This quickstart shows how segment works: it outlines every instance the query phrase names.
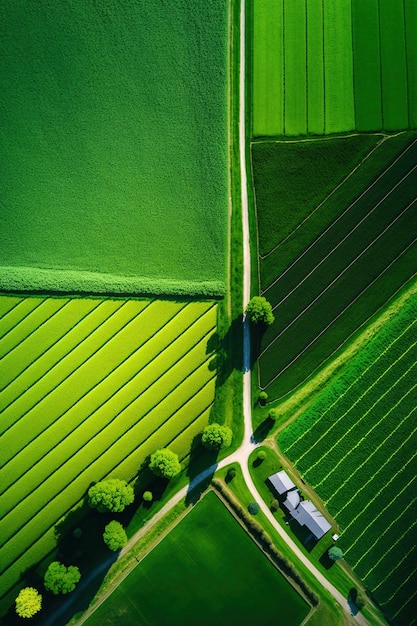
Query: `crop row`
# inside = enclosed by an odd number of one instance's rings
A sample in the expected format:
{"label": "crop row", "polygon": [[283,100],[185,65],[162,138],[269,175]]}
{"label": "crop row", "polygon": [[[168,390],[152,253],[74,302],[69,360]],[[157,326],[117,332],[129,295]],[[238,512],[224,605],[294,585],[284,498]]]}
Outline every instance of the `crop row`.
{"label": "crop row", "polygon": [[308,132],[315,135],[322,135],[325,131],[325,113],[323,104],[324,100],[324,86],[323,21],[322,0],[306,0],[307,51],[307,109],[308,113],[307,128]]}
{"label": "crop row", "polygon": [[[355,358],[351,363],[348,369],[329,386],[300,418],[287,427],[280,437],[280,444],[283,450],[291,454],[292,458],[299,459],[324,435],[336,419],[343,419],[343,415],[355,404],[359,403],[362,397],[369,392],[369,388],[373,385],[391,369],[407,350],[414,339],[416,319],[414,313],[414,306],[404,306],[401,312],[390,321]],[[353,392],[354,402],[350,396]]]}
{"label": "crop row", "polygon": [[[58,418],[53,421],[32,441],[27,436],[26,443],[22,448],[22,457],[15,455],[3,469],[7,484],[11,484],[23,474],[22,458],[30,458],[32,465],[42,458],[48,451],[58,445],[65,438],[76,432],[77,441],[83,442],[84,422],[93,415],[102,428],[116,416],[135,403],[140,404],[144,401],[142,395],[152,393],[155,402],[159,401],[167,393],[183,380],[185,374],[205,360],[206,340],[207,335],[212,329],[209,311],[199,319],[185,332],[172,335],[167,325],[161,335],[146,344],[142,350],[138,351],[98,385],[93,388],[64,413],[59,413]],[[88,440],[89,434],[84,438]]]}
{"label": "crop row", "polygon": [[1,336],[3,337],[17,325],[38,306],[44,303],[44,298],[40,297],[24,298],[26,297],[8,296],[2,295],[1,300],[1,311],[0,322]]}
{"label": "crop row", "polygon": [[[94,332],[65,358],[60,361],[57,367],[53,368],[25,393],[20,396],[4,412],[13,426],[4,436],[5,441],[10,441],[8,458],[13,457],[21,448],[17,433],[22,433],[22,439],[28,443],[43,431],[55,419],[62,415],[72,407],[99,383],[137,352],[140,347],[156,332],[162,329],[164,334],[168,335],[167,346],[171,339],[169,322],[172,317],[181,316],[177,307],[170,309],[168,305],[161,315],[152,315],[150,309],[146,321],[142,317],[139,311],[132,309],[111,318],[110,325],[106,323]],[[176,336],[178,328],[186,329],[188,320],[183,320],[173,332],[172,337]],[[144,333],[141,328],[147,328]]]}
{"label": "crop row", "polygon": [[284,2],[284,65],[285,69],[284,110],[284,133],[288,135],[302,135],[307,133],[307,100],[306,83],[307,79],[306,70],[306,13],[304,0],[296,0],[292,2]]}

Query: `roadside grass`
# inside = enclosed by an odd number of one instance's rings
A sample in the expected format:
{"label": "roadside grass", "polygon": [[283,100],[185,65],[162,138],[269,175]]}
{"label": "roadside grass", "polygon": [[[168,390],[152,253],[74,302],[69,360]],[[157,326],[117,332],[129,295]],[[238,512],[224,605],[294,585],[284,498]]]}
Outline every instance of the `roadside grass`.
{"label": "roadside grass", "polygon": [[[300,215],[298,224],[273,252],[260,259],[262,294],[272,303],[276,321],[262,336],[259,348],[260,363],[259,385],[268,391],[272,400],[282,397],[303,382],[334,353],[395,294],[410,280],[414,272],[416,249],[413,234],[417,227],[414,223],[416,214],[414,210],[416,176],[414,163],[417,148],[414,132],[382,142],[340,187],[320,205],[320,212],[307,212],[303,220]],[[256,203],[259,217],[266,205],[266,215],[272,215],[272,202],[267,196],[263,204]],[[291,242],[303,240],[303,231],[306,238],[303,242],[304,247],[294,255]],[[255,177],[255,189],[267,187],[266,178]],[[265,230],[265,223],[258,218],[259,228]],[[282,214],[291,205],[280,205]],[[381,167],[381,158],[385,160],[385,168]],[[275,198],[280,197],[277,189]]]}
{"label": "roadside grass", "polygon": [[64,0],[55,0],[37,4],[5,0],[2,4],[1,73],[2,136],[5,147],[1,166],[3,217],[0,239],[0,284],[3,289],[40,289],[110,293],[193,293],[222,294],[225,288],[227,227],[227,171],[228,6],[197,0],[191,3],[115,3],[111,1],[69,4]]}
{"label": "roadside grass", "polygon": [[349,563],[390,618],[408,624],[415,611],[415,596],[411,593],[415,567],[414,543],[411,539],[417,508],[415,493],[417,429],[415,425],[417,344],[415,339],[416,297],[413,293],[398,311],[351,361],[347,362],[340,374],[317,397],[307,410],[281,433],[279,440],[281,448],[304,478],[318,493],[339,525],[342,533],[339,541]]}
{"label": "roadside grass", "polygon": [[14,308],[9,296],[4,304],[0,327],[5,323],[6,335],[0,366],[5,387],[0,395],[3,412],[3,441],[7,444],[0,471],[0,483],[4,505],[0,521],[3,559],[1,581],[2,595],[18,580],[20,573],[41,559],[56,546],[55,526],[62,517],[80,503],[92,481],[113,476],[131,481],[144,464],[146,457],[157,448],[169,445],[187,464],[192,442],[208,422],[215,392],[215,369],[211,365],[216,348],[210,340],[216,328],[217,306],[212,301],[203,302],[90,300],[61,298],[36,299],[36,307],[11,328],[7,318],[23,306],[24,300],[18,297]]}
{"label": "roadside grass", "polygon": [[[148,623],[149,619],[160,624],[195,624],[197,614],[199,624],[212,624],[217,618],[220,610],[224,621],[231,621],[238,611],[240,624],[252,624],[254,620],[266,620],[276,613],[277,594],[285,617],[284,623],[290,625],[301,623],[308,611],[307,607],[295,591],[254,544],[214,493],[210,491],[152,551],[115,590],[105,602],[88,620],[87,624],[114,624],[115,620],[121,623]],[[245,566],[236,571],[236,558],[241,559],[243,554]],[[178,588],[178,572],[182,572],[183,584]],[[127,607],[124,599],[127,595],[131,601]],[[161,592],[166,600],[161,605]],[[153,584],[156,578],[159,585]]]}

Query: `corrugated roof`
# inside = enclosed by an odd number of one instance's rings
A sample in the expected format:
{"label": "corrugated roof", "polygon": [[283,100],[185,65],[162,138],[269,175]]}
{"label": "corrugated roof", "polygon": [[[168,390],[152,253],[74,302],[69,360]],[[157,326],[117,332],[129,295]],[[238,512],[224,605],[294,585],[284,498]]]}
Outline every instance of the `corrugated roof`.
{"label": "corrugated roof", "polygon": [[283,470],[268,477],[268,479],[275,489],[281,495],[295,487],[295,485],[290,478],[286,472]]}
{"label": "corrugated roof", "polygon": [[321,513],[316,509],[311,501],[306,500],[306,501],[301,502],[297,508],[291,512],[292,517],[294,517],[300,525],[305,526],[314,534],[317,539],[320,539],[331,527],[331,525]]}
{"label": "corrugated roof", "polygon": [[289,511],[293,510],[298,506],[300,502],[300,498],[298,490],[294,490],[289,492],[288,492],[286,500],[285,499],[284,504]]}

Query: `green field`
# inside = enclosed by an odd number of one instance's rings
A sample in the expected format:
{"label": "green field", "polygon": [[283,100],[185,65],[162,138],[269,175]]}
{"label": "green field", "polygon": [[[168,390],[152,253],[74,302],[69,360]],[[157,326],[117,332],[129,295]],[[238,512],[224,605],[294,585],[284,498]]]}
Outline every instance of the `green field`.
{"label": "green field", "polygon": [[298,626],[308,614],[308,606],[286,580],[274,567],[218,499],[214,493],[209,493],[152,551],[114,591],[104,603],[87,621],[88,626],[127,625],[158,624],[158,626],[189,625],[235,624],[246,625],[267,623],[277,619],[284,626]]}
{"label": "green field", "polygon": [[304,413],[284,430],[279,439],[280,447],[295,465],[305,481],[312,485],[340,526],[340,545],[349,563],[371,591],[394,624],[413,625],[417,608],[416,569],[417,548],[414,535],[417,515],[416,483],[417,477],[417,383],[417,292],[415,287],[405,304],[393,313],[380,331],[372,336],[364,349],[345,365],[339,377],[331,382]]}
{"label": "green field", "polygon": [[215,294],[225,290],[228,203],[227,129],[228,105],[228,4],[203,0],[130,2],[111,0],[89,2],[2,0],[0,8],[0,131],[1,145],[0,289],[28,288],[107,293],[180,293],[191,292]]}
{"label": "green field", "polygon": [[252,136],[284,135],[331,134],[353,130],[368,131],[384,129],[390,131],[417,127],[417,46],[416,42],[417,6],[413,0],[346,0],[342,3],[331,0],[281,0],[277,2],[263,2],[259,0],[253,4],[252,28]]}
{"label": "green field", "polygon": [[2,594],[16,582],[21,572],[38,561],[55,547],[54,527],[58,520],[82,499],[91,483],[107,476],[132,480],[148,455],[158,448],[169,445],[183,460],[189,453],[192,439],[207,424],[214,397],[215,371],[208,365],[214,356],[206,346],[216,327],[217,306],[212,302],[184,302],[153,300],[81,299],[4,296],[0,298],[0,374],[1,386],[0,397],[2,450],[0,473],[1,512],[0,529],[2,555],[0,589]]}
{"label": "green field", "polygon": [[[253,169],[260,249],[259,272],[261,293],[272,303],[276,321],[262,336],[259,348],[259,386],[268,392],[271,399],[281,398],[301,384],[329,358],[414,275],[417,262],[416,229],[417,142],[412,132],[378,142],[370,136],[298,143],[261,142],[252,144]],[[302,194],[305,187],[312,189],[310,194]],[[357,160],[365,155],[359,166]]]}

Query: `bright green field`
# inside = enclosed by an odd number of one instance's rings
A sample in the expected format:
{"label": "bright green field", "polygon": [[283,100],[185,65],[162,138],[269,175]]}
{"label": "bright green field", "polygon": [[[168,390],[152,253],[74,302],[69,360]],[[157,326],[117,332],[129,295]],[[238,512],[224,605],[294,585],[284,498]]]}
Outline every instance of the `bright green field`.
{"label": "bright green field", "polygon": [[88,625],[112,626],[117,623],[121,626],[156,624],[160,626],[230,624],[247,625],[273,623],[279,614],[279,623],[283,626],[298,626],[308,614],[308,606],[253,542],[212,491],[195,507],[133,571],[116,589],[104,603],[87,621]]}
{"label": "bright green field", "polygon": [[416,483],[417,479],[417,383],[417,294],[416,287],[400,310],[393,313],[389,320],[356,357],[346,364],[339,377],[323,390],[311,406],[281,434],[279,444],[308,483],[312,485],[340,526],[340,545],[349,563],[371,591],[394,624],[413,625],[417,608],[416,578],[417,574],[415,532],[417,513]]}
{"label": "bright green field", "polygon": [[329,134],[353,130],[368,131],[384,129],[392,131],[416,127],[417,113],[417,6],[414,0],[348,0],[337,2],[330,0],[280,0],[276,2],[254,1],[252,20],[252,91],[253,105],[252,132],[253,136],[284,135]]}
{"label": "bright green field", "polygon": [[90,291],[113,292],[161,293],[161,289],[171,293],[192,292],[219,293],[225,285],[228,200],[227,177],[227,106],[228,3],[204,0],[128,2],[124,0],[104,0],[89,2],[2,0],[0,10],[0,119],[1,167],[0,266],[27,268],[16,275],[8,269],[0,271],[0,288],[35,287],[46,278],[38,278],[36,268],[65,272],[49,276],[50,288]]}
{"label": "bright green field", "polygon": [[0,397],[2,450],[0,473],[1,512],[0,527],[2,561],[0,583],[1,595],[15,583],[21,573],[55,547],[54,525],[83,498],[91,482],[108,476],[132,480],[148,455],[158,448],[169,446],[183,459],[188,455],[193,437],[207,424],[214,395],[215,373],[209,364],[214,355],[207,349],[207,343],[215,330],[217,306],[212,302],[181,302],[169,301],[12,297],[3,296],[0,300],[0,374],[1,386]]}
{"label": "bright green field", "polygon": [[415,165],[417,157],[416,133],[406,133],[387,139],[369,135],[302,142],[282,142],[264,141],[251,145],[260,252],[259,261],[260,291],[272,304],[276,321],[262,335],[259,347],[258,384],[274,400],[284,397],[304,382],[330,358],[411,279],[417,265],[417,245],[415,239],[417,227],[416,195],[417,173]]}

